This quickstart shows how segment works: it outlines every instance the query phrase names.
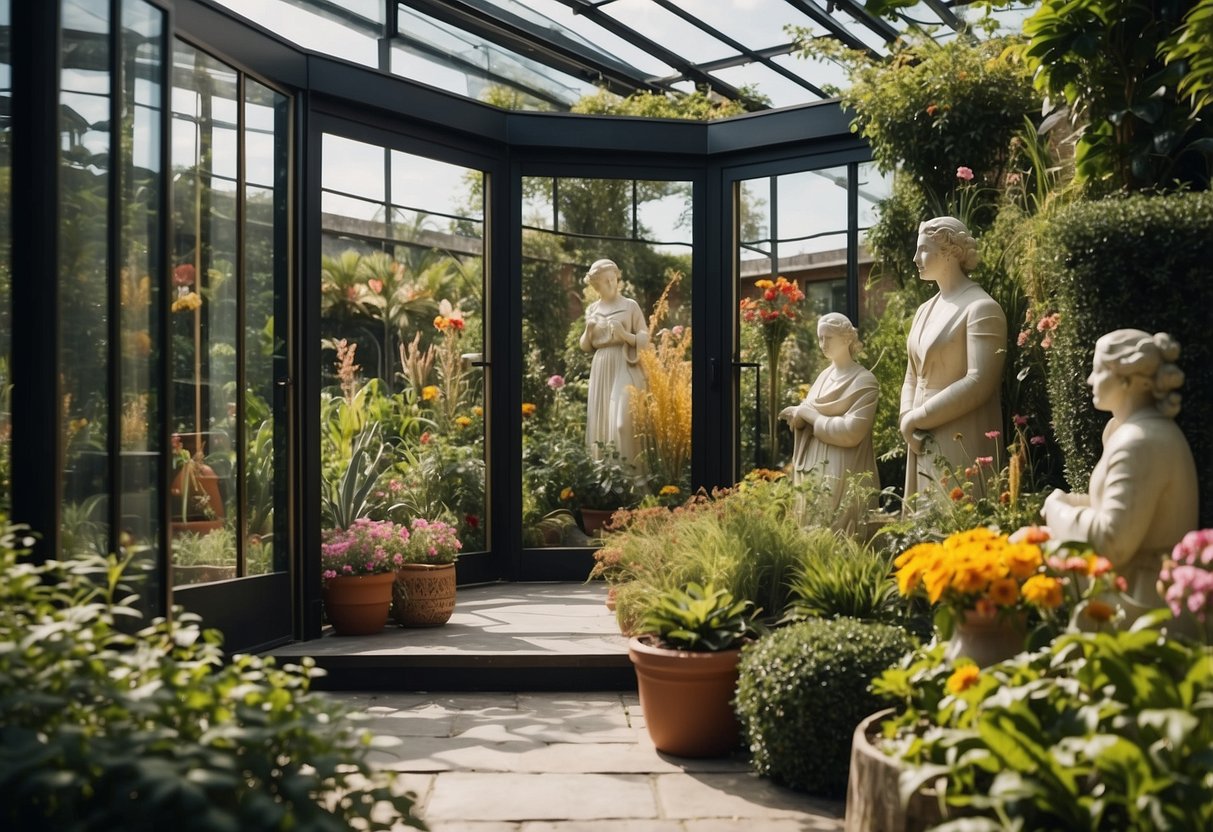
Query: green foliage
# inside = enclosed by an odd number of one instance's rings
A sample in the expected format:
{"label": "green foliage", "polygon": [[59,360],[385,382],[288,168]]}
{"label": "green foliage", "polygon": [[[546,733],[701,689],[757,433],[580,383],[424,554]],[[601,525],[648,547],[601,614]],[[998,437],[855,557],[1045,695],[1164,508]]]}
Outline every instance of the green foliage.
{"label": "green foliage", "polygon": [[1174,33],[1173,37],[1162,44],[1163,55],[1168,65],[1178,61],[1186,62],[1188,72],[1179,81],[1178,94],[1189,97],[1193,111],[1199,111],[1213,104],[1213,0],[1197,0],[1185,17],[1183,26]]}
{"label": "green foliage", "polygon": [[[1192,0],[1159,3],[1148,0],[1045,0],[1023,26],[1028,41],[1022,52],[1038,89],[1056,103],[1065,102],[1081,135],[1075,148],[1076,177],[1103,190],[1189,187],[1208,188],[1213,150],[1213,128],[1199,111],[1200,98],[1187,98],[1209,83],[1208,64],[1197,62],[1198,76],[1185,84],[1190,57],[1210,42],[1208,12],[1189,17],[1190,30],[1183,27],[1185,13],[1196,5]],[[1171,42],[1172,60],[1167,64],[1162,57]]]}
{"label": "green foliage", "polygon": [[122,575],[124,563],[96,557],[35,566],[15,550],[32,542],[10,526],[0,539],[0,654],[0,787],[4,794],[0,823],[8,829],[174,829],[203,832],[227,829],[304,830],[388,829],[401,822],[423,829],[411,812],[413,799],[366,762],[369,739],[328,702],[308,691],[316,672],[311,662],[277,667],[272,660],[246,655],[224,656],[216,633],[200,630],[197,617],[177,610],[174,621],[156,620],[133,633],[138,617]]}
{"label": "green foliage", "polygon": [[956,168],[963,165],[973,170],[977,183],[992,186],[1000,184],[1007,165],[1010,140],[1022,124],[1023,116],[1036,111],[1040,105],[1024,67],[1006,58],[1003,53],[1009,41],[999,39],[977,42],[964,37],[941,44],[923,36],[896,42],[892,56],[877,62],[862,52],[843,50],[800,32],[803,51],[844,61],[852,86],[841,94],[842,103],[856,113],[851,128],[869,140],[876,161],[885,172],[900,167],[931,199],[942,202],[957,188]]}
{"label": "green foliage", "polygon": [[774,632],[742,650],[735,707],[757,772],[789,787],[825,796],[842,795],[847,782],[852,734],[859,722],[879,708],[879,700],[868,690],[872,679],[896,662],[914,646],[902,629],[888,625],[841,618],[829,620],[809,620]]}
{"label": "green foliage", "polygon": [[595,92],[583,97],[570,108],[574,113],[655,118],[697,120],[704,121],[744,114],[749,109],[758,109],[769,105],[769,101],[752,90],[744,87],[742,91],[746,101],[745,105],[737,101],[714,96],[707,90],[697,89],[693,92],[677,96],[647,91],[640,91],[622,97],[601,88]]}
{"label": "green foliage", "polygon": [[381,437],[380,424],[374,421],[354,436],[349,462],[340,477],[325,479],[321,488],[321,510],[325,528],[342,529],[349,528],[353,521],[366,515],[371,504],[372,493],[376,485],[386,449]]}
{"label": "green foliage", "polygon": [[1205,193],[1164,196],[1140,196],[1072,204],[1058,213],[1040,240],[1035,264],[1045,284],[1053,287],[1060,319],[1049,360],[1049,392],[1054,412],[1068,415],[1053,426],[1065,457],[1066,477],[1076,490],[1083,490],[1102,451],[1101,435],[1107,416],[1093,409],[1085,380],[1089,374],[1096,340],[1107,332],[1126,327],[1170,333],[1183,348],[1178,363],[1185,373],[1182,408],[1177,420],[1192,449],[1201,482],[1201,525],[1213,525],[1213,424],[1208,417],[1213,411],[1213,333],[1210,329],[1208,312],[1213,306],[1213,195]]}
{"label": "green foliage", "polygon": [[900,432],[899,421],[900,390],[905,378],[907,362],[907,339],[913,315],[917,305],[908,293],[890,292],[884,298],[885,306],[873,327],[863,334],[864,352],[868,358],[868,367],[877,380],[881,394],[873,427],[873,447],[878,460],[882,485],[900,487],[904,479],[905,442]]}
{"label": "green foliage", "polygon": [[666,591],[657,597],[641,622],[639,629],[641,633],[656,635],[664,647],[697,652],[713,652],[733,649],[754,632],[754,612],[752,602],[744,600],[736,601],[727,590],[716,588],[710,583],[705,586],[692,582],[682,587]]}
{"label": "green foliage", "polygon": [[535,500],[539,513],[544,514],[556,509],[578,509],[582,507],[604,509],[628,508],[639,504],[643,490],[643,481],[635,469],[610,446],[601,447],[598,459],[591,455],[582,435],[565,431],[549,433],[538,431],[528,437],[524,451],[524,481]]}
{"label": "green foliage", "polygon": [[903,622],[905,609],[899,598],[896,585],[892,579],[891,558],[886,554],[870,548],[850,538],[825,529],[818,529],[810,532],[804,560],[797,570],[791,589],[792,598],[786,617],[792,620],[841,617],[894,623]]}
{"label": "green foliage", "polygon": [[939,829],[992,828],[1091,830],[1201,830],[1213,827],[1213,765],[1210,760],[1213,732],[1213,656],[1204,648],[1168,638],[1157,626],[1167,613],[1163,611],[1141,620],[1131,631],[1066,634],[1039,652],[1025,653],[987,669],[953,668],[943,658],[942,645],[908,659],[899,667],[888,671],[872,687],[901,703],[905,711],[885,728],[894,750],[915,767],[902,778],[903,796],[935,777],[947,777],[947,802],[968,820],[951,822]]}
{"label": "green foliage", "polygon": [[891,278],[901,290],[906,290],[919,303],[927,299],[931,287],[923,285],[913,260],[920,223],[927,218],[926,200],[921,188],[907,175],[894,174],[891,194],[877,205],[877,221],[867,231],[866,244],[873,257],[873,278]]}

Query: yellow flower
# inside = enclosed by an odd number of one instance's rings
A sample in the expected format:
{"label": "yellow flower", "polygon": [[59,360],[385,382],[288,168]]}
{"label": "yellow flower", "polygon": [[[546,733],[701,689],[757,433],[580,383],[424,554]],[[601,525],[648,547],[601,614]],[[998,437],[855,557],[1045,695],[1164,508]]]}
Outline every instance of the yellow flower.
{"label": "yellow flower", "polygon": [[463,428],[468,427],[472,421],[469,417],[461,415],[455,418],[454,422],[458,427]]}
{"label": "yellow flower", "polygon": [[979,680],[980,672],[978,667],[970,664],[960,667],[950,675],[946,683],[947,690],[954,695],[959,694],[973,686]]}
{"label": "yellow flower", "polygon": [[1017,581],[1012,578],[1002,578],[992,582],[988,591],[988,597],[997,605],[1006,607],[1015,604],[1019,597],[1019,587]]}
{"label": "yellow flower", "polygon": [[188,310],[195,310],[201,307],[202,300],[198,293],[191,291],[173,301],[171,305],[171,311],[176,312]]}
{"label": "yellow flower", "polygon": [[1033,544],[1021,543],[1008,546],[1002,557],[1010,574],[1021,580],[1029,577],[1035,573],[1043,563],[1042,553],[1039,547]]}
{"label": "yellow flower", "polygon": [[568,501],[575,497],[575,491],[570,487],[566,487],[561,490],[560,495],[560,499],[563,501]]}
{"label": "yellow flower", "polygon": [[755,287],[761,289],[773,288],[775,284],[771,280],[767,279],[762,279],[755,281]]}
{"label": "yellow flower", "polygon": [[449,326],[449,322],[447,318],[441,315],[437,315],[433,320],[433,324],[438,330],[443,331]]}
{"label": "yellow flower", "polygon": [[479,406],[475,406],[473,409],[473,414],[478,417],[481,417],[483,414],[483,408]]}
{"label": "yellow flower", "polygon": [[1030,604],[1047,609],[1053,609],[1061,605],[1063,599],[1061,582],[1055,578],[1042,575],[1035,575],[1028,579],[1022,587],[1023,598]]}
{"label": "yellow flower", "polygon": [[422,388],[421,394],[424,401],[431,401],[437,399],[440,395],[440,391],[438,387],[434,385],[428,385]]}
{"label": "yellow flower", "polygon": [[679,494],[680,490],[677,486],[670,484],[662,487],[659,492],[659,496],[673,496]]}
{"label": "yellow flower", "polygon": [[528,402],[524,402],[521,406],[521,411],[523,416],[526,417],[532,416],[536,411],[537,407],[534,403]]}

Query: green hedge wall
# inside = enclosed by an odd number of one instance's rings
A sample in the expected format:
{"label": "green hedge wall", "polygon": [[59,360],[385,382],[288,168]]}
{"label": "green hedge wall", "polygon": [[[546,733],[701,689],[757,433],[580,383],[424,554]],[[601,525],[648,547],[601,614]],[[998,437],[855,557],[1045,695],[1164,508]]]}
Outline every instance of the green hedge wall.
{"label": "green hedge wall", "polygon": [[1049,357],[1049,387],[1056,437],[1064,453],[1066,477],[1074,491],[1086,491],[1090,474],[1102,452],[1101,433],[1109,415],[1093,409],[1087,380],[1097,337],[1118,328],[1137,328],[1152,333],[1165,330],[1178,340],[1182,350],[1178,363],[1185,375],[1178,423],[1190,443],[1196,461],[1201,489],[1201,526],[1213,526],[1213,193],[1191,193],[1160,196],[1135,196],[1076,203],[1062,210],[1040,239],[1036,265],[1044,285],[1053,290],[1060,321]]}

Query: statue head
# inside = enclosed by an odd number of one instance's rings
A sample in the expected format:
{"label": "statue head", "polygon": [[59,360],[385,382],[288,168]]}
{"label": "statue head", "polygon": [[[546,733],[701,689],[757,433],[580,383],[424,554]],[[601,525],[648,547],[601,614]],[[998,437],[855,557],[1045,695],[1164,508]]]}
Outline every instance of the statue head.
{"label": "statue head", "polygon": [[818,320],[817,333],[819,340],[828,334],[840,338],[847,344],[851,357],[855,358],[862,348],[862,344],[858,337],[857,330],[846,315],[834,311],[821,316]]}
{"label": "statue head", "polygon": [[977,242],[962,221],[952,217],[946,216],[932,219],[921,223],[919,227],[919,235],[931,239],[936,245],[940,254],[955,260],[966,274],[974,270],[980,261]]}
{"label": "statue head", "polygon": [[1167,333],[1150,334],[1139,329],[1120,329],[1106,334],[1096,341],[1093,363],[1096,368],[1103,368],[1119,378],[1124,386],[1129,387],[1135,383],[1150,392],[1159,411],[1170,418],[1179,413],[1181,397],[1177,390],[1183,384],[1184,374],[1174,362],[1180,354],[1180,345]]}
{"label": "statue head", "polygon": [[601,292],[598,288],[601,284],[600,281],[609,281],[617,285],[621,277],[621,272],[615,261],[608,259],[599,259],[590,266],[584,278],[586,284],[593,286]]}

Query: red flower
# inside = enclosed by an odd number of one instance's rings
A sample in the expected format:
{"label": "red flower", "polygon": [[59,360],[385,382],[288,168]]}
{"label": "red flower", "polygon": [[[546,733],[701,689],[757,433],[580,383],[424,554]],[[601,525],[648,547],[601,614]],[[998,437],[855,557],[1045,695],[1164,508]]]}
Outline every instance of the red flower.
{"label": "red flower", "polygon": [[471,528],[478,528],[480,522],[478,516],[471,514],[467,514],[465,517],[465,523]]}
{"label": "red flower", "polygon": [[195,267],[191,264],[182,264],[174,268],[173,275],[173,283],[177,286],[189,286],[193,285],[196,276]]}

